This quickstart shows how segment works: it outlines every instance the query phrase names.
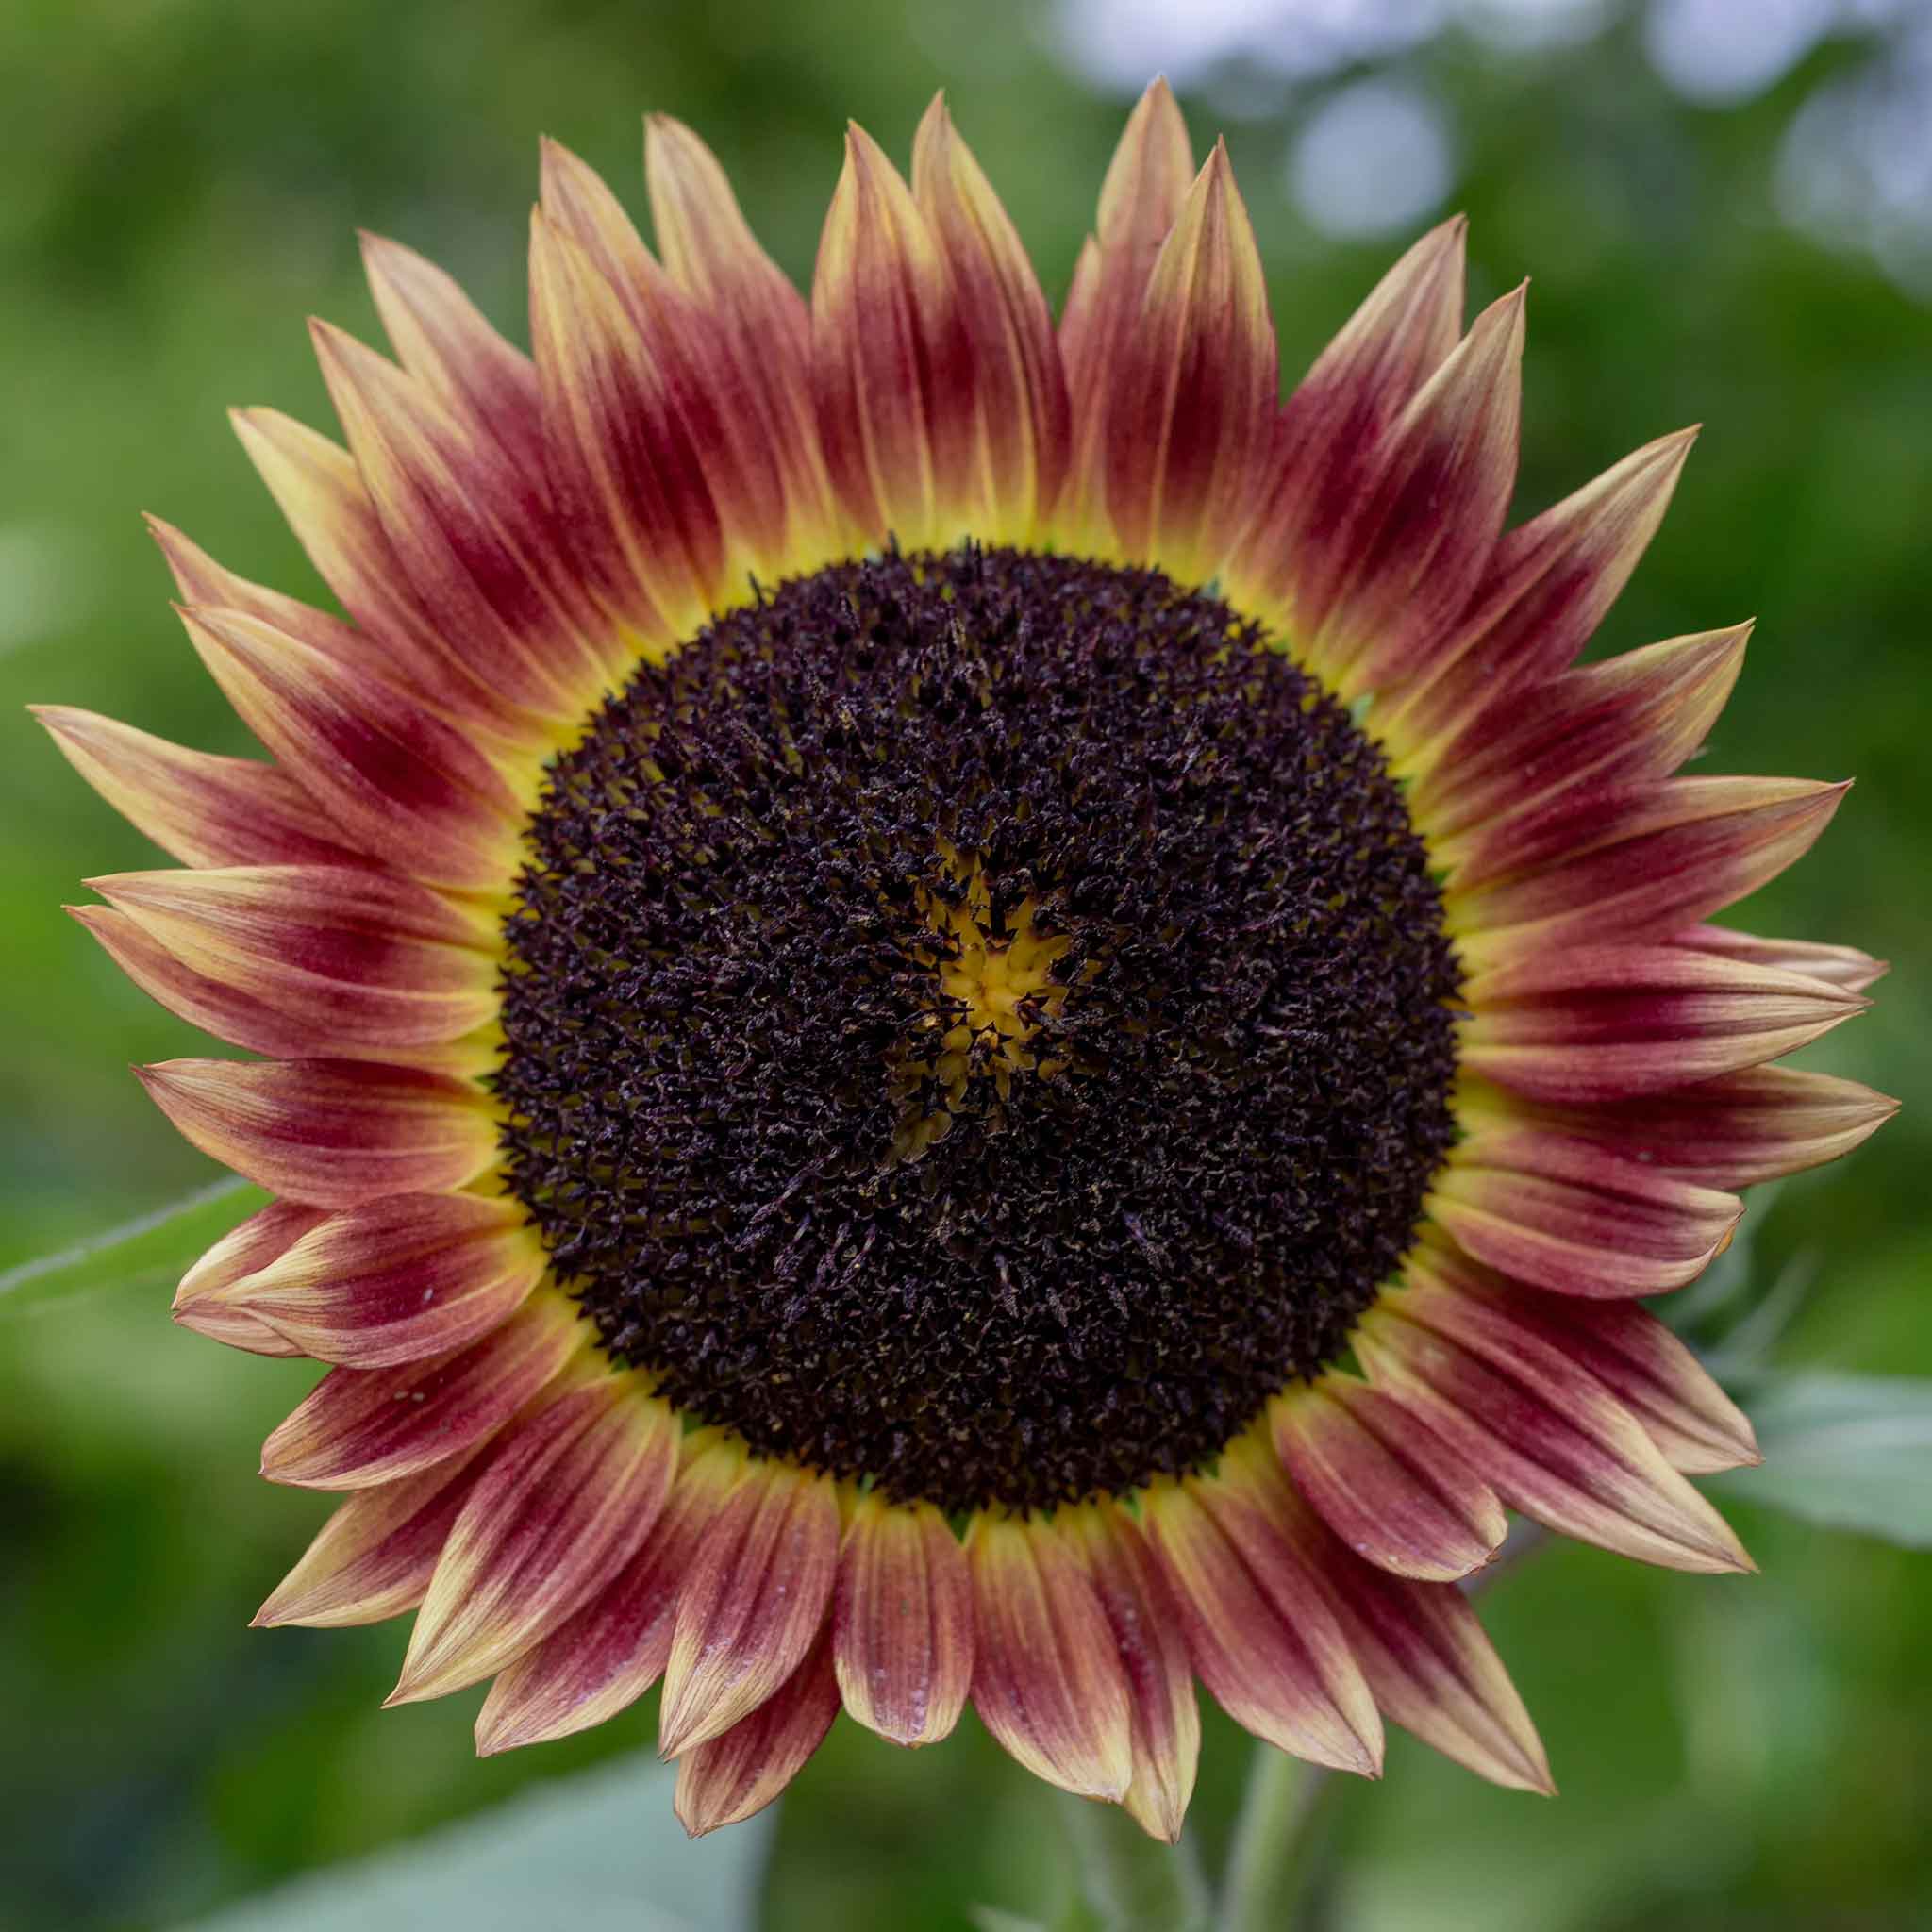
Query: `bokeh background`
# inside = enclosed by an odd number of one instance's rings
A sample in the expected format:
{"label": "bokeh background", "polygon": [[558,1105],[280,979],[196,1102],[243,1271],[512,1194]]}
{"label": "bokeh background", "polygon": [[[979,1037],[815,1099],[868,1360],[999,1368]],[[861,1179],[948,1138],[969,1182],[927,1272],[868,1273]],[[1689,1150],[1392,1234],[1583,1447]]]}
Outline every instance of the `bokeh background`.
{"label": "bokeh background", "polygon": [[[541,130],[574,145],[641,206],[639,111],[665,108],[703,129],[777,258],[807,279],[848,114],[899,154],[941,85],[1031,246],[1051,298],[1061,294],[1124,108],[1154,70],[1174,78],[1201,148],[1224,129],[1268,263],[1287,375],[1297,374],[1410,236],[1458,206],[1470,213],[1474,303],[1533,277],[1519,513],[1534,512],[1642,441],[1693,420],[1707,425],[1667,525],[1601,641],[1615,649],[1759,614],[1744,677],[1709,766],[1859,779],[1822,850],[1749,908],[1754,928],[1847,939],[1900,962],[1877,1007],[1808,1057],[1918,1103],[1853,1162],[1790,1183],[1754,1214],[1740,1307],[1776,1288],[1774,1360],[1894,1374],[1932,1374],[1932,1068],[1928,608],[1932,558],[1932,11],[1908,0],[5,0],[0,19],[0,1269],[32,1259],[208,1186],[213,1171],[148,1108],[125,1064],[203,1049],[192,1031],[143,1000],[58,908],[84,876],[158,862],[70,773],[19,708],[31,698],[85,704],[210,749],[247,748],[166,609],[167,577],[136,513],[164,513],[245,575],[321,594],[225,425],[225,404],[267,402],[329,424],[300,320],[310,309],[374,336],[353,236],[360,225],[407,240],[457,272],[503,327],[524,339],[523,237]],[[648,1707],[591,1738],[479,1765],[469,1750],[475,1696],[383,1714],[402,1631],[251,1633],[246,1619],[322,1520],[324,1500],[259,1483],[251,1447],[303,1391],[304,1369],[229,1354],[171,1326],[159,1265],[129,1266],[73,1295],[0,1297],[0,1928],[169,1927],[647,1744]],[[1759,1580],[1689,1580],[1574,1547],[1545,1551],[1493,1592],[1485,1614],[1541,1724],[1565,1795],[1554,1805],[1495,1791],[1399,1740],[1383,1784],[1340,1799],[1318,1922],[1349,1932],[1780,1928],[1845,1932],[1932,1925],[1932,1557],[1772,1513],[1740,1477],[1727,1497],[1765,1573]],[[1057,1881],[1050,1812],[969,1721],[952,1747],[908,1759],[842,1724],[785,1805],[762,1878],[764,1926],[960,1928],[974,1901],[1038,1912]],[[1211,1719],[1196,1831],[1210,1860],[1225,1840],[1247,1745]]]}

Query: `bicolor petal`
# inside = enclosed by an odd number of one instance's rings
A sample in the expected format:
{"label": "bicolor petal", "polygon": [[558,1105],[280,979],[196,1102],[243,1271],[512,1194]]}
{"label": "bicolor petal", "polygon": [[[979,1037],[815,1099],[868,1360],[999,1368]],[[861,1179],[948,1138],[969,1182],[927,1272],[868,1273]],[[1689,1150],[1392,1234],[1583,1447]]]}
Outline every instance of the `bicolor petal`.
{"label": "bicolor petal", "polygon": [[1899,1102],[1848,1079],[1779,1066],[1761,1066],[1640,1098],[1593,1107],[1533,1109],[1534,1118],[1554,1130],[1603,1145],[1613,1154],[1641,1161],[1656,1173],[1708,1188],[1737,1191],[1837,1159],[1856,1148],[1897,1111]]}
{"label": "bicolor petal", "polygon": [[720,1507],[682,1586],[665,1673],[659,1725],[659,1754],[673,1757],[724,1733],[765,1702],[800,1664],[826,1622],[838,1563],[839,1512],[834,1486],[824,1477],[773,1461],[755,1460]]}
{"label": "bicolor petal", "polygon": [[1509,1504],[1559,1531],[1646,1561],[1684,1570],[1723,1573],[1752,1567],[1734,1533],[1707,1501],[1668,1463],[1640,1424],[1606,1386],[1557,1349],[1442,1287],[1425,1252],[1410,1264],[1416,1286],[1385,1299],[1356,1330],[1355,1348],[1373,1382],[1416,1414]]}
{"label": "bicolor petal", "polygon": [[1278,1507],[1286,1479],[1266,1448],[1246,1437],[1228,1446],[1216,1477],[1156,1485],[1142,1499],[1147,1534],[1177,1599],[1193,1667],[1224,1710],[1255,1735],[1310,1762],[1371,1776],[1380,1774],[1384,1739],[1373,1698],[1300,1540]]}
{"label": "bicolor petal", "polygon": [[1734,1195],[1663,1175],[1590,1142],[1502,1117],[1465,1121],[1469,1131],[1439,1176],[1426,1209],[1474,1258],[1555,1293],[1600,1298],[1633,1297],[1665,1292],[1693,1280],[1729,1241],[1744,1209]]}
{"label": "bicolor petal", "polygon": [[679,1593],[742,1470],[742,1457],[735,1448],[691,1437],[669,1497],[640,1549],[610,1581],[558,1627],[499,1672],[477,1717],[477,1753],[485,1756],[589,1729],[627,1707],[660,1677],[670,1654]]}
{"label": "bicolor petal", "polygon": [[1080,255],[1059,325],[1059,340],[1070,392],[1072,441],[1068,482],[1057,519],[1074,546],[1106,555],[1113,537],[1106,508],[1108,402],[1123,348],[1138,321],[1156,262],[1184,204],[1196,173],[1190,141],[1177,105],[1165,79],[1156,79],[1145,91],[1127,122],[1101,188],[1095,230]]}
{"label": "bicolor petal", "polygon": [[71,707],[46,706],[31,708],[70,763],[113,808],[184,866],[366,863],[347,847],[318,805],[289,774],[262,761],[194,752],[105,717]]}
{"label": "bicolor petal", "polygon": [[974,1637],[971,1583],[963,1552],[944,1516],[929,1504],[896,1504],[874,1490],[858,1500],[845,1530],[840,1556],[833,1618],[833,1657],[843,1707],[859,1724],[896,1743],[913,1747],[936,1741],[952,1732],[972,1683]]}
{"label": "bicolor petal", "polygon": [[483,1171],[495,1154],[495,1128],[483,1094],[470,1084],[418,1069],[337,1059],[247,1062],[212,1059],[178,1059],[136,1070],[150,1095],[193,1145],[273,1191],[309,1206],[341,1209],[392,1194],[438,1192],[463,1186]]}
{"label": "bicolor petal", "polygon": [[678,1424],[672,1410],[649,1398],[632,1375],[607,1375],[571,1389],[514,1429],[476,1483],[453,1525],[417,1617],[392,1704],[441,1696],[488,1676],[540,1642],[624,1568],[647,1536],[669,1491],[676,1459]]}
{"label": "bicolor petal", "polygon": [[1200,1719],[1192,1668],[1173,1594],[1138,1525],[1125,1512],[1107,1502],[1077,1506],[1055,1520],[1086,1568],[1116,1642],[1128,1690],[1134,1775],[1121,1803],[1144,1831],[1172,1842],[1178,1840],[1195,1780],[1200,1744]]}
{"label": "bicolor petal", "polygon": [[871,542],[893,539],[904,548],[948,547],[968,531],[981,498],[973,351],[948,264],[911,192],[876,144],[856,125],[848,131],[844,165],[822,235],[812,289],[814,385],[822,442],[832,481],[847,515]]}
{"label": "bicolor petal", "polygon": [[1800,973],[1672,945],[1584,946],[1510,959],[1474,976],[1463,990],[1473,1016],[1463,1028],[1460,1058],[1464,1070],[1532,1099],[1564,1105],[1607,1102],[1669,1089],[1771,1060],[1802,1047],[1866,1008],[1859,995]]}
{"label": "bicolor petal", "polygon": [[839,1710],[840,1694],[827,1641],[824,1635],[789,1678],[763,1704],[721,1735],[694,1745],[681,1757],[673,1805],[688,1832],[694,1838],[751,1816],[779,1796],[824,1740]]}
{"label": "bicolor petal", "polygon": [[1805,976],[1850,994],[1861,993],[1889,972],[1889,962],[1879,960],[1855,947],[1785,939],[1765,938],[1713,924],[1702,924],[1674,936],[1671,943],[1747,966],[1763,967]]}
{"label": "bicolor petal", "polygon": [[437,885],[496,892],[514,875],[524,802],[475,742],[400,689],[334,663],[308,645],[240,612],[183,610],[183,619],[195,648],[246,724],[313,798],[341,841],[371,856],[404,854],[406,870]]}
{"label": "bicolor petal", "polygon": [[1133,562],[1155,560],[1183,583],[1211,577],[1254,510],[1257,454],[1267,445],[1278,387],[1277,353],[1258,252],[1224,144],[1218,144],[1191,188],[1155,261],[1138,315],[1120,346],[1106,393],[1105,501],[1119,554]]}
{"label": "bicolor petal", "polygon": [[1020,238],[972,152],[955,131],[941,96],[936,96],[917,130],[910,188],[938,251],[946,263],[967,338],[972,364],[981,516],[976,531],[985,542],[1024,542],[1037,536],[1059,492],[1067,461],[1071,420],[1065,377],[1049,311]]}
{"label": "bicolor petal", "polygon": [[1274,1447],[1297,1490],[1349,1550],[1386,1570],[1421,1579],[1445,1582],[1467,1574],[1488,1562],[1500,1547],[1508,1528],[1503,1506],[1491,1489],[1441,1445],[1411,1413],[1352,1376],[1332,1372],[1308,1386],[1290,1391],[1270,1406],[1269,1420]]}
{"label": "bicolor petal", "polygon": [[974,1522],[966,1546],[974,1591],[976,1641],[972,1695],[975,1709],[994,1739],[1023,1766],[1052,1784],[1083,1796],[1123,1802],[1135,1778],[1130,1691],[1113,1631],[1091,1582],[1047,1524],[983,1515]]}
{"label": "bicolor petal", "polygon": [[561,1297],[545,1295],[473,1342],[445,1353],[380,1369],[335,1367],[266,1441],[260,1473],[269,1480],[295,1486],[338,1491],[359,1490],[393,1482],[476,1447],[539,1394],[577,1351],[582,1340],[575,1310]]}
{"label": "bicolor petal", "polygon": [[173,1301],[173,1320],[211,1339],[262,1356],[291,1357],[301,1354],[296,1345],[227,1299],[225,1291],[236,1282],[279,1257],[291,1245],[326,1217],[323,1208],[276,1200],[247,1219],[210,1247],[182,1278]]}

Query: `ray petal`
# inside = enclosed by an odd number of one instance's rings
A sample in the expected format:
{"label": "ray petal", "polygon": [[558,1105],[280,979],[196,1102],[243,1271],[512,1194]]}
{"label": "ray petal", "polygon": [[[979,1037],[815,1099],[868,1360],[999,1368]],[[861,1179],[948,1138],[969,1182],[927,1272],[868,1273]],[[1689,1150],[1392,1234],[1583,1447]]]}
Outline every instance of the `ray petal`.
{"label": "ray petal", "polygon": [[827,1640],[824,1635],[789,1678],[765,1702],[724,1733],[695,1745],[681,1757],[673,1806],[692,1838],[750,1817],[778,1797],[823,1741],[839,1710],[840,1693]]}
{"label": "ray petal", "polygon": [[245,1062],[213,1059],[178,1059],[136,1070],[151,1096],[192,1143],[272,1191],[309,1205],[338,1209],[392,1194],[437,1191],[463,1186],[495,1157],[495,1128],[482,1093],[469,1084],[420,1070],[346,1060]]}
{"label": "ray petal", "polygon": [[278,1200],[263,1208],[211,1246],[183,1276],[173,1301],[173,1319],[183,1325],[225,1344],[265,1356],[290,1357],[301,1354],[295,1345],[226,1298],[225,1291],[235,1283],[279,1257],[292,1244],[325,1218],[325,1209]]}
{"label": "ray petal", "polygon": [[544,1638],[624,1568],[647,1536],[670,1488],[677,1453],[678,1420],[669,1407],[646,1396],[632,1376],[611,1375],[574,1388],[514,1430],[479,1479],[455,1522],[418,1615],[391,1705],[440,1696],[491,1675]]}
{"label": "ray petal", "polygon": [[480,1340],[443,1354],[385,1369],[335,1368],[266,1441],[260,1472],[267,1480],[294,1486],[341,1491],[365,1489],[397,1480],[472,1449],[491,1435],[558,1374],[582,1341],[576,1312],[562,1297],[546,1296],[527,1306]]}
{"label": "ray petal", "polygon": [[974,1522],[967,1545],[977,1624],[972,1702],[991,1734],[1022,1766],[1048,1782],[1079,1795],[1123,1802],[1134,1779],[1129,1691],[1116,1640],[1092,1583],[1053,1531],[1043,1523],[982,1516]]}
{"label": "ray petal", "polygon": [[813,1473],[758,1459],[722,1506],[682,1587],[665,1672],[659,1727],[660,1755],[673,1757],[724,1733],[766,1701],[802,1661],[825,1621],[837,1571],[839,1538],[838,1502],[833,1484]]}
{"label": "ray petal", "polygon": [[846,1529],[840,1558],[833,1623],[833,1657],[844,1707],[858,1723],[894,1742],[912,1747],[934,1742],[949,1734],[959,1717],[972,1682],[974,1634],[971,1584],[963,1553],[943,1515],[929,1504],[895,1504],[874,1490],[859,1500]]}
{"label": "ray petal", "polygon": [[1453,1580],[1479,1568],[1492,1557],[1507,1532],[1507,1517],[1495,1491],[1439,1444],[1410,1413],[1354,1377],[1333,1373],[1278,1398],[1269,1410],[1274,1444],[1298,1491],[1345,1545],[1362,1558],[1399,1574],[1433,1581]]}

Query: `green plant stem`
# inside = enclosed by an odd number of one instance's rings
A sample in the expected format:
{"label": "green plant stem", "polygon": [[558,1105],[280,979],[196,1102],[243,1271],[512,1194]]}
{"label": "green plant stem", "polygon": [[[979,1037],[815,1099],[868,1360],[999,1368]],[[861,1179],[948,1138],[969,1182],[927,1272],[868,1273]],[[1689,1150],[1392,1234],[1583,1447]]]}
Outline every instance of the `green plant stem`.
{"label": "green plant stem", "polygon": [[1061,1794],[1058,1800],[1066,1838],[1072,1849],[1083,1902],[1103,1932],[1208,1932],[1209,1895],[1190,1840],[1173,1846],[1149,1837],[1118,1807]]}
{"label": "green plant stem", "polygon": [[1273,1746],[1257,1741],[1224,1875],[1220,1932],[1290,1932],[1306,1877],[1302,1858],[1317,1811],[1316,1801],[1327,1774]]}

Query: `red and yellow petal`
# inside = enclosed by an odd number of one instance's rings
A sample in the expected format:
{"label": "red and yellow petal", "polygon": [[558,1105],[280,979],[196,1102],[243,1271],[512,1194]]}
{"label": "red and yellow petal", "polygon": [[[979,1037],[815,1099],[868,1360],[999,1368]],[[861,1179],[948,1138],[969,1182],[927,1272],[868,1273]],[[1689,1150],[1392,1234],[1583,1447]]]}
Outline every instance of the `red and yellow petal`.
{"label": "red and yellow petal", "polygon": [[260,1471],[265,1479],[294,1486],[341,1491],[359,1490],[395,1481],[454,1457],[466,1454],[496,1431],[560,1373],[582,1342],[575,1310],[560,1297],[544,1295],[467,1345],[384,1368],[336,1367],[266,1440]]}
{"label": "red and yellow petal", "polygon": [[1066,381],[1051,317],[1021,240],[974,157],[954,128],[941,96],[937,96],[920,125],[914,146],[910,192],[951,278],[971,356],[980,513],[974,529],[981,541],[1024,543],[1038,537],[1060,490],[1067,463],[1071,421]]}
{"label": "red and yellow petal", "polygon": [[639,1550],[607,1585],[556,1628],[498,1673],[476,1720],[476,1749],[485,1756],[589,1729],[625,1708],[660,1678],[670,1655],[679,1593],[743,1468],[741,1454],[711,1434],[688,1437],[671,1492]]}
{"label": "red and yellow petal", "polygon": [[145,1088],[185,1138],[204,1152],[272,1191],[308,1206],[347,1208],[389,1195],[441,1192],[466,1185],[488,1168],[496,1153],[496,1126],[485,1095],[470,1083],[421,1069],[341,1059],[245,1062],[213,1059],[178,1059],[136,1070]]}
{"label": "red and yellow petal", "polygon": [[664,1675],[659,1724],[659,1753],[673,1757],[723,1734],[764,1703],[803,1660],[826,1622],[837,1568],[840,1526],[836,1488],[824,1477],[772,1461],[751,1460],[719,1507],[682,1586]]}
{"label": "red and yellow petal", "polygon": [[448,1693],[490,1675],[538,1643],[620,1573],[646,1538],[669,1491],[677,1457],[678,1421],[668,1407],[649,1398],[634,1376],[613,1374],[569,1388],[534,1417],[517,1425],[482,1473],[451,1526],[416,1619],[400,1679],[388,1703],[413,1702]]}
{"label": "red and yellow petal", "polygon": [[406,857],[403,869],[436,885],[499,893],[516,872],[519,837],[527,803],[474,740],[425,708],[420,697],[335,662],[292,637],[234,611],[186,610],[182,616],[195,648],[243,722],[316,802],[323,821],[346,843],[374,857]]}
{"label": "red and yellow petal", "polygon": [[1257,1737],[1312,1762],[1370,1776],[1380,1773],[1384,1737],[1373,1697],[1300,1539],[1286,1533],[1272,1502],[1285,1479],[1267,1447],[1249,1436],[1227,1446],[1215,1476],[1156,1484],[1142,1498],[1146,1530],[1177,1602],[1194,1669],[1223,1709]]}
{"label": "red and yellow petal", "polygon": [[1617,1395],[1560,1349],[1510,1324],[1492,1307],[1454,1291],[1431,1272],[1438,1266],[1424,1249],[1409,1263],[1413,1287],[1382,1300],[1355,1331],[1354,1345],[1373,1382],[1412,1411],[1507,1503],[1559,1531],[1668,1568],[1718,1573],[1750,1569],[1749,1559],[1725,1522],[1666,1459]]}
{"label": "red and yellow petal", "polygon": [[1090,404],[1107,408],[1104,459],[1105,501],[1117,553],[1133,563],[1153,561],[1185,583],[1211,577],[1254,509],[1257,456],[1267,447],[1278,381],[1274,335],[1257,243],[1223,143],[1217,145],[1184,202],[1156,258],[1138,313],[1117,347],[1108,385]]}
{"label": "red and yellow petal", "polygon": [[976,1712],[995,1740],[1024,1767],[1051,1783],[1082,1796],[1123,1801],[1135,1778],[1131,1697],[1117,1641],[1094,1586],[1047,1522],[982,1516],[975,1520],[966,1544],[974,1593],[976,1639],[972,1696]]}
{"label": "red and yellow petal", "polygon": [[1114,1637],[1127,1686],[1133,1773],[1121,1805],[1151,1836],[1177,1842],[1194,1785],[1200,1746],[1200,1720],[1191,1664],[1173,1594],[1137,1523],[1110,1503],[1093,1503],[1057,1513],[1056,1524],[1084,1565]]}
{"label": "red and yellow petal", "polygon": [[1774,966],[1678,945],[1584,945],[1507,960],[1474,976],[1463,991],[1473,1015],[1462,1030],[1458,1058],[1463,1070],[1529,1098],[1561,1105],[1610,1102],[1739,1071],[1793,1052],[1865,1008],[1867,1001],[1828,981]]}
{"label": "red and yellow petal", "polygon": [[1465,222],[1459,215],[1420,239],[1389,272],[1316,361],[1278,414],[1267,460],[1263,502],[1227,566],[1227,580],[1237,604],[1271,613],[1291,607],[1297,569],[1319,580],[1337,567],[1331,554],[1345,528],[1338,508],[1361,499],[1382,441],[1418,391],[1455,348],[1463,331]]}
{"label": "red and yellow petal", "polygon": [[829,473],[845,513],[870,543],[894,539],[902,548],[947,547],[968,533],[982,498],[972,343],[947,260],[910,190],[871,138],[855,126],[848,131],[844,165],[822,235],[812,289],[814,385],[822,441]]}
{"label": "red and yellow petal", "polygon": [[1069,388],[1073,436],[1068,478],[1056,521],[1070,548],[1106,556],[1112,549],[1113,532],[1107,511],[1108,409],[1124,346],[1137,325],[1155,264],[1188,196],[1196,170],[1185,124],[1167,82],[1158,78],[1148,87],[1128,120],[1101,188],[1095,229],[1079,257],[1059,325],[1059,342]]}
{"label": "red and yellow petal", "polygon": [[1642,1162],[1657,1174],[1712,1189],[1736,1190],[1790,1174],[1840,1158],[1858,1145],[1897,1111],[1899,1102],[1851,1080],[1779,1066],[1761,1066],[1630,1100],[1590,1107],[1531,1108],[1532,1116],[1554,1131],[1600,1144],[1615,1154]]}
{"label": "red and yellow petal", "polygon": [[70,763],[106,801],[153,841],[187,866],[367,863],[362,855],[353,852],[299,783],[287,773],[262,761],[195,752],[94,713],[70,707],[44,706],[32,708]]}
{"label": "red and yellow petal", "polygon": [[930,1504],[895,1504],[875,1490],[858,1500],[847,1524],[840,1555],[832,1624],[834,1666],[845,1709],[861,1724],[896,1743],[916,1747],[949,1735],[963,1708],[973,1678],[974,1631],[972,1587],[964,1555],[944,1516]]}
{"label": "red and yellow petal", "polygon": [[289,1357],[301,1354],[293,1342],[227,1299],[225,1291],[236,1282],[274,1261],[326,1217],[324,1209],[288,1201],[275,1201],[246,1220],[211,1246],[181,1279],[171,1308],[175,1322],[219,1341],[263,1356]]}
{"label": "red and yellow petal", "polygon": [[673,1807],[693,1838],[751,1816],[777,1798],[823,1740],[838,1712],[841,1698],[826,1636],[823,1635],[788,1679],[767,1700],[725,1732],[692,1746],[680,1758]]}
{"label": "red and yellow petal", "polygon": [[1306,1387],[1290,1391],[1270,1406],[1269,1418],[1274,1447],[1298,1490],[1347,1548],[1362,1558],[1399,1574],[1438,1582],[1457,1579],[1487,1563],[1501,1545],[1508,1528],[1503,1506],[1490,1486],[1442,1446],[1416,1418],[1385,1395],[1348,1375],[1332,1373]]}

